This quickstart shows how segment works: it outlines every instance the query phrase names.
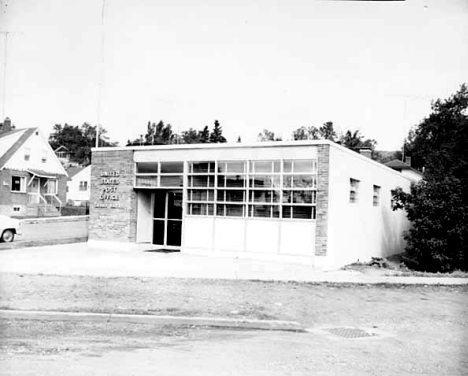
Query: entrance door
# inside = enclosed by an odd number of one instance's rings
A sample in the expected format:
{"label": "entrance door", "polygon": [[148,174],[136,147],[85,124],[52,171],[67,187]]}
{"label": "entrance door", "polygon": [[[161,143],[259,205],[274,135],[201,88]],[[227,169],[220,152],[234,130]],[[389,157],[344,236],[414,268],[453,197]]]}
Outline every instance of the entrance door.
{"label": "entrance door", "polygon": [[153,244],[172,247],[181,247],[182,222],[182,191],[158,191],[155,193],[153,213]]}
{"label": "entrance door", "polygon": [[30,202],[36,204],[38,204],[40,201],[39,197],[40,193],[40,179],[38,178],[34,178],[31,184],[30,193]]}

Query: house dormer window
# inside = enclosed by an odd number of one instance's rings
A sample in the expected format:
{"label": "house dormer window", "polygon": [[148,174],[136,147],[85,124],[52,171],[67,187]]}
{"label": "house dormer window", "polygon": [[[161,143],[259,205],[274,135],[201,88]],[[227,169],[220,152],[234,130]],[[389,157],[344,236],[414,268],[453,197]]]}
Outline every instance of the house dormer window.
{"label": "house dormer window", "polygon": [[42,157],[41,159],[42,163],[46,163],[47,161],[47,152],[46,150],[42,150]]}
{"label": "house dormer window", "polygon": [[24,160],[27,161],[31,160],[30,159],[30,148],[25,148],[24,156]]}
{"label": "house dormer window", "polygon": [[88,187],[88,182],[86,181],[80,181],[79,187],[79,191],[87,191]]}

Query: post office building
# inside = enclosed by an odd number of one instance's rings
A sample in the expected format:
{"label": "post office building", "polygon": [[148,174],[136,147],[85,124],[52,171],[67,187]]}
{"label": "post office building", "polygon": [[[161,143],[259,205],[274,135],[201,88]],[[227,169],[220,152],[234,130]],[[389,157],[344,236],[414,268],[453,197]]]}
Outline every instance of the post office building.
{"label": "post office building", "polygon": [[400,173],[355,152],[329,141],[295,141],[291,142],[270,142],[251,144],[205,144],[99,148],[92,151],[91,194],[89,241],[97,243],[128,244],[140,243],[183,252],[303,263],[319,267],[338,267],[358,260],[363,261],[373,256],[383,257],[404,251],[402,232],[410,227],[405,212],[391,210],[391,190],[399,186],[409,192],[411,181]]}

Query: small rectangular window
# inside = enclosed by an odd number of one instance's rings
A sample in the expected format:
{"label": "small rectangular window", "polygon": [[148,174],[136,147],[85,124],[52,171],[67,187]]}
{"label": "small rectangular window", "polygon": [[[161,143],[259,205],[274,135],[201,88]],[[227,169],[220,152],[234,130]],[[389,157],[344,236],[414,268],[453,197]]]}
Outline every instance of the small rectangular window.
{"label": "small rectangular window", "polygon": [[47,161],[47,152],[46,150],[42,150],[42,163],[46,163]]}
{"label": "small rectangular window", "polygon": [[17,206],[14,206],[13,209],[14,212],[20,212],[21,211],[21,207]]}
{"label": "small rectangular window", "polygon": [[373,188],[373,206],[379,206],[380,202],[380,186],[374,185]]}
{"label": "small rectangular window", "polygon": [[16,176],[12,176],[11,187],[11,191],[16,192],[26,192],[25,177]]}
{"label": "small rectangular window", "polygon": [[29,161],[30,159],[30,148],[25,148],[24,159],[24,160]]}
{"label": "small rectangular window", "polygon": [[88,182],[86,181],[80,181],[79,190],[82,191],[87,191],[88,186]]}
{"label": "small rectangular window", "polygon": [[359,184],[359,180],[358,180],[351,178],[350,179],[350,187],[349,202],[352,203],[356,203],[358,200],[358,194]]}

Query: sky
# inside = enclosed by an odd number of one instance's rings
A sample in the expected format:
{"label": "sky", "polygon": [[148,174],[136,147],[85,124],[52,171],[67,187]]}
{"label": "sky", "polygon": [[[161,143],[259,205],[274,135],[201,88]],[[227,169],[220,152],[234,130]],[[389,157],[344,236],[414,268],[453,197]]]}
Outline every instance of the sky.
{"label": "sky", "polygon": [[106,0],[102,19],[103,0],[0,0],[0,117],[9,116],[17,128],[40,127],[47,135],[55,124],[101,123],[108,131],[110,139],[122,145],[146,133],[147,121],[170,123],[178,133],[191,127],[198,130],[219,120],[228,141],[235,142],[239,135],[244,142],[255,141],[261,129],[268,129],[289,140],[293,131],[302,126],[319,126],[331,120],[339,131],[358,130],[368,138],[376,139],[378,150],[399,150],[410,128],[429,115],[432,99],[446,98],[456,92],[462,83],[468,83],[468,0],[412,0],[393,2],[361,1],[275,0]]}

